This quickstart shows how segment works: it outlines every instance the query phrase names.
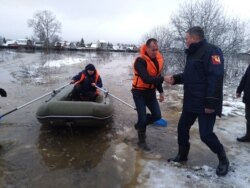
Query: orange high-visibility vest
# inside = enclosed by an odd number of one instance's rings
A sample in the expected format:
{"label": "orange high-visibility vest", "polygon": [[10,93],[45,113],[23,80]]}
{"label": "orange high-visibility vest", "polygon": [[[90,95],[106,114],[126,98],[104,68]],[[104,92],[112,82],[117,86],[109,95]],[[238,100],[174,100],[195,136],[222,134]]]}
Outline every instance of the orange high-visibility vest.
{"label": "orange high-visibility vest", "polygon": [[[141,47],[140,52],[140,57],[144,59],[146,61],[147,65],[147,71],[150,76],[158,76],[160,75],[163,68],[164,60],[160,52],[157,52],[156,58],[158,62],[159,66],[159,71],[157,71],[157,69],[154,63],[146,54],[146,48],[147,48],[145,44]],[[133,82],[132,87],[136,89],[144,90],[147,89],[151,89],[155,88],[155,85],[153,84],[144,83],[142,79],[138,73],[135,69],[135,67],[132,68],[134,69]],[[134,64],[135,66],[135,63]]]}
{"label": "orange high-visibility vest", "polygon": [[[85,73],[82,73],[80,80],[79,79],[76,83],[75,81],[75,84],[78,84],[84,81],[86,77]],[[98,72],[96,70],[95,77],[95,83],[96,85],[100,76]],[[100,90],[96,89],[96,94],[99,95],[99,91]]]}

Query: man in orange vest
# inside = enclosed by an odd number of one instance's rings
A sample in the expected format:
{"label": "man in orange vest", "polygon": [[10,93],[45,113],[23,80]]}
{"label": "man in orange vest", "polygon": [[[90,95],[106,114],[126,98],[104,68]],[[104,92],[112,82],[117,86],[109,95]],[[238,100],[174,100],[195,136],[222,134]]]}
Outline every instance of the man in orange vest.
{"label": "man in orange vest", "polygon": [[[161,119],[161,113],[159,105],[156,96],[156,89],[160,92],[160,102],[164,101],[164,95],[163,91],[162,84],[165,79],[161,74],[163,69],[164,60],[161,54],[159,53],[158,48],[157,40],[153,38],[147,40],[146,44],[143,45],[140,50],[140,56],[135,59],[134,65],[134,69],[132,89],[133,98],[135,103],[138,117],[138,121],[135,125],[135,129],[137,130],[138,134],[138,145],[142,150],[146,151],[150,150],[146,142],[146,125],[155,121]],[[150,110],[151,114],[146,114],[146,106]]]}
{"label": "man in orange vest", "polygon": [[94,86],[102,87],[102,80],[98,72],[93,64],[88,64],[83,71],[79,72],[78,74],[73,77],[70,83],[75,85],[71,95],[73,101],[74,100],[92,101],[96,101],[95,100],[98,95],[98,91],[96,87]]}

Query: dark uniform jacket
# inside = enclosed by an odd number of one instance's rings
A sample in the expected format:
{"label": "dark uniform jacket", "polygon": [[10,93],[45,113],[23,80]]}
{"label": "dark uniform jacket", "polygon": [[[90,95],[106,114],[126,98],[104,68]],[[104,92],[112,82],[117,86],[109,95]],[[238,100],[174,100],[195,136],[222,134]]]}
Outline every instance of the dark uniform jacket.
{"label": "dark uniform jacket", "polygon": [[186,63],[185,68],[183,73],[174,76],[175,84],[184,84],[184,94],[183,109],[189,112],[198,113],[205,113],[205,108],[214,109],[216,114],[220,116],[222,111],[223,89],[224,63],[223,55],[221,49],[208,43],[205,39],[199,42],[191,44],[189,48],[185,51],[186,55]]}
{"label": "dark uniform jacket", "polygon": [[245,73],[242,78],[240,83],[237,89],[237,93],[240,93],[241,95],[242,91],[244,91],[243,102],[249,105],[250,105],[250,65],[249,65]]}

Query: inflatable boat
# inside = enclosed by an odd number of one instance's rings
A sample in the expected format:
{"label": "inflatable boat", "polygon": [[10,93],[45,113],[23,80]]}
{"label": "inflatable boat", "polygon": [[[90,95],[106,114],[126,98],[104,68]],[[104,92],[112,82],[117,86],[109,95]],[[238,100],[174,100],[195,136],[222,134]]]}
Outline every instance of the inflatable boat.
{"label": "inflatable boat", "polygon": [[36,116],[39,122],[43,124],[59,125],[66,125],[89,126],[94,126],[105,125],[112,118],[113,112],[113,104],[111,99],[108,95],[101,92],[100,93],[95,102],[87,101],[71,101],[69,95],[73,88],[73,85],[70,85],[56,93],[52,95],[50,99],[46,100],[38,109],[36,113]]}

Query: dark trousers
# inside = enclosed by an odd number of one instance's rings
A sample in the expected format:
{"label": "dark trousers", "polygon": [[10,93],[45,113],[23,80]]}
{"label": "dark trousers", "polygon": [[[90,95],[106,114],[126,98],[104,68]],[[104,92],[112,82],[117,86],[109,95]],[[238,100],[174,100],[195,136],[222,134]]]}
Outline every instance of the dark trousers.
{"label": "dark trousers", "polygon": [[[155,93],[151,94],[144,94],[146,93],[141,94],[138,92],[135,93],[131,92],[133,93],[133,97],[136,107],[138,119],[137,124],[138,130],[142,131],[146,131],[146,125],[160,119],[161,117],[161,113],[160,109]],[[151,113],[150,117],[146,112],[146,108],[147,106]]]}
{"label": "dark trousers", "polygon": [[71,96],[73,100],[89,101],[95,101],[97,96],[95,91],[85,91],[82,86],[81,84],[76,84],[73,89],[71,93]]}
{"label": "dark trousers", "polygon": [[250,123],[250,105],[249,104],[245,104],[245,117],[247,121],[247,125],[248,124]]}
{"label": "dark trousers", "polygon": [[191,127],[194,123],[197,118],[198,118],[199,130],[201,140],[215,153],[217,154],[221,151],[223,150],[223,145],[222,145],[213,131],[214,123],[215,125],[216,115],[214,114],[200,114],[189,112],[183,111],[180,118],[178,125],[178,144],[181,146],[188,146],[189,144],[189,137],[190,139],[189,132]]}
{"label": "dark trousers", "polygon": [[246,123],[247,127],[246,125],[247,129],[246,132],[249,137],[250,135],[250,105],[249,104],[245,104],[245,117],[247,122]]}

